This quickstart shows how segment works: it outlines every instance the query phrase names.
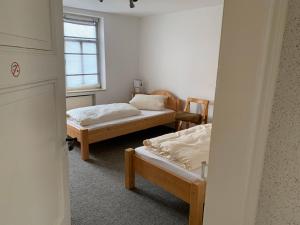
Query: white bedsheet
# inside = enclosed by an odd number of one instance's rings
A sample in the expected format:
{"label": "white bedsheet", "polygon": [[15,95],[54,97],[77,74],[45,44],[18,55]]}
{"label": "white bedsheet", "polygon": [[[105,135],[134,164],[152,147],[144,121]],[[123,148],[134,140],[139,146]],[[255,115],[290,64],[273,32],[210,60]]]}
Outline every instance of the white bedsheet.
{"label": "white bedsheet", "polygon": [[203,125],[200,125],[184,130],[164,135],[150,139],[144,140],[144,146],[149,147],[150,151],[155,154],[164,158],[188,170],[193,170],[201,167],[203,162],[208,163],[209,159],[210,141],[211,132],[212,124],[207,124]]}
{"label": "white bedsheet", "polygon": [[98,105],[79,108],[74,109],[67,111],[67,115],[69,119],[75,121],[81,125],[84,126],[92,125],[94,124],[101,123],[118,119],[125,118],[138,115],[141,113],[138,109],[131,105],[127,103],[111,103],[113,104]]}
{"label": "white bedsheet", "polygon": [[149,118],[161,115],[166,114],[174,113],[174,111],[169,109],[166,109],[162,111],[154,111],[144,110],[140,110],[141,113],[139,115],[110,121],[96,124],[91,125],[87,126],[82,126],[78,123],[69,119],[67,119],[67,123],[72,126],[78,129],[83,129],[94,130],[100,128],[108,127],[113,126],[119,124],[124,124],[129,122],[138,121],[147,118]]}
{"label": "white bedsheet", "polygon": [[202,171],[202,167],[191,171],[189,171],[155,154],[150,151],[149,152],[149,147],[141,146],[143,147],[136,148],[135,150],[135,154],[146,161],[162,168],[169,172],[170,172],[191,182],[200,181],[201,181],[205,180],[207,176],[208,169],[209,168],[205,167],[203,173]]}

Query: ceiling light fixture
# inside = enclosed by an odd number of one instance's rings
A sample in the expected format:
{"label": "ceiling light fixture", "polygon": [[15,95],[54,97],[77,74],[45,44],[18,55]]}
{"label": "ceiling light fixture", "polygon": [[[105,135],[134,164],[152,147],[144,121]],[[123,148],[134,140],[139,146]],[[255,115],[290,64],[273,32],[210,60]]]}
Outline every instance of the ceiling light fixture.
{"label": "ceiling light fixture", "polygon": [[[134,8],[135,6],[135,4],[133,4],[139,0],[129,0],[129,4],[130,8]],[[103,2],[103,0],[99,0],[99,2]]]}

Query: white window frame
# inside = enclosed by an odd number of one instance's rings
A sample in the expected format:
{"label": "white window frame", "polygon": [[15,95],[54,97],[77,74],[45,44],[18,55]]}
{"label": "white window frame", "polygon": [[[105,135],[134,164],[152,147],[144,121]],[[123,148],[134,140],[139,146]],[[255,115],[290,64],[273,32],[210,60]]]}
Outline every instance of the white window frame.
{"label": "white window frame", "polygon": [[[93,91],[102,90],[105,85],[104,83],[103,85],[103,76],[102,71],[103,73],[102,62],[105,60],[101,58],[105,55],[101,53],[105,51],[100,48],[104,48],[104,44],[102,47],[102,41],[101,39],[103,35],[99,32],[103,32],[101,28],[102,26],[102,19],[91,16],[86,16],[76,15],[67,13],[65,14],[64,15],[64,21],[62,22],[73,22],[77,24],[87,24],[96,23],[96,50],[97,50],[96,54],[97,58],[97,73],[94,74],[99,76],[98,77],[98,83],[99,84],[94,87],[87,87],[83,86],[82,88],[68,88],[66,82],[66,89],[67,93]],[[69,41],[73,39],[73,38],[78,40],[80,39],[84,40],[84,39],[85,38],[69,37],[64,36],[64,41],[68,40]],[[75,75],[75,74],[72,74],[69,75],[65,73],[65,77],[70,76]],[[65,50],[64,52],[64,56],[67,54],[73,54],[71,53],[65,53]],[[90,74],[76,74],[76,75],[88,75]],[[88,41],[88,39],[87,39],[84,41]],[[95,42],[95,41],[91,41],[91,42]],[[87,55],[89,54],[85,54],[83,55]],[[82,43],[81,46],[82,48]]]}

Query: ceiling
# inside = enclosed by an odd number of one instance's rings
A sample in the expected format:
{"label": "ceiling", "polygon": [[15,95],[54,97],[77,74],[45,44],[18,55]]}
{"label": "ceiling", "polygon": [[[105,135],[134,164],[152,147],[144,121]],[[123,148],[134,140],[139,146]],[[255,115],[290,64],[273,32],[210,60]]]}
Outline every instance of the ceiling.
{"label": "ceiling", "polygon": [[97,0],[63,0],[65,6],[96,11],[114,13],[130,15],[142,17],[151,15],[167,13],[179,11],[189,10],[202,7],[219,5],[223,3],[223,0],[140,0],[136,3],[136,7],[132,9],[129,6],[129,0],[105,0],[101,3]]}

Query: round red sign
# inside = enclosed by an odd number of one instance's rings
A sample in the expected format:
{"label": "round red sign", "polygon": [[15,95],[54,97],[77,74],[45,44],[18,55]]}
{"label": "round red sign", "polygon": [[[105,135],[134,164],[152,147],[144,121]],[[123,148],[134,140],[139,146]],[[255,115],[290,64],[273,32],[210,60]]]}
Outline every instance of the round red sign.
{"label": "round red sign", "polygon": [[13,62],[11,65],[11,73],[14,77],[18,77],[20,74],[20,66],[17,62]]}

